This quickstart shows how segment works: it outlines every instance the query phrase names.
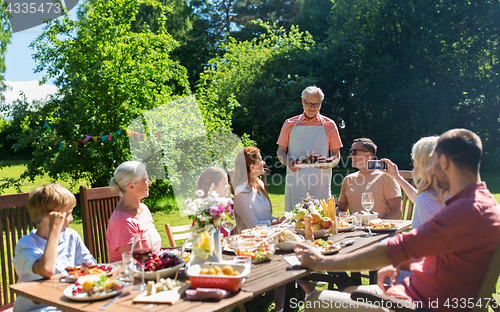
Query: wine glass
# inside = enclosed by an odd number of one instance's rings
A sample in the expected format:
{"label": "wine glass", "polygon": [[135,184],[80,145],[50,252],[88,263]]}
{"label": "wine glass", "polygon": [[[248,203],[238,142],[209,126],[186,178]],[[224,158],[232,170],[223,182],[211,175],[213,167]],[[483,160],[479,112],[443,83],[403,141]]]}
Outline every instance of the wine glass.
{"label": "wine glass", "polygon": [[361,201],[362,203],[363,208],[369,213],[374,206],[374,201],[373,194],[369,192],[365,193],[362,193]]}
{"label": "wine glass", "polygon": [[145,290],[147,285],[144,280],[144,271],[145,263],[151,256],[153,251],[153,247],[151,237],[148,232],[138,232],[133,235],[132,249],[131,249],[133,257],[140,263],[141,267],[141,272],[142,280],[141,284],[136,287],[136,289],[141,291]]}
{"label": "wine glass", "polygon": [[[230,211],[232,212],[226,213],[226,217],[222,222],[222,226],[227,232],[230,237],[232,231],[236,225],[236,220],[234,212],[234,210]],[[229,220],[228,218],[229,216]]]}

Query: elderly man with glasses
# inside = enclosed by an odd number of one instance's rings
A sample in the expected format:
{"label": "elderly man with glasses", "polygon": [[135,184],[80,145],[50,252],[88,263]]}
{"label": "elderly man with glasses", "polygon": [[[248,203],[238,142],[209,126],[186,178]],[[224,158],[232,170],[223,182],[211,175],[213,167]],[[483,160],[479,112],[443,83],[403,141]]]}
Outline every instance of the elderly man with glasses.
{"label": "elderly man with glasses", "polygon": [[[321,155],[324,157],[332,157],[339,159],[339,149],[343,146],[335,122],[319,113],[324,97],[322,90],[315,86],[309,86],[302,93],[302,102],[304,113],[287,119],[284,123],[279,137],[277,143],[279,146],[277,154],[280,161],[287,167],[287,171],[285,193],[285,211],[291,211],[298,202],[308,193],[318,199],[323,199],[331,197],[331,188],[332,172],[331,167],[321,168],[317,167],[303,168],[296,167],[291,161],[302,158],[309,155]],[[332,165],[337,163],[335,160]]]}
{"label": "elderly man with glasses", "polygon": [[343,211],[349,210],[351,214],[357,212],[364,210],[361,204],[361,199],[362,193],[369,192],[373,193],[374,203],[373,212],[378,212],[380,218],[391,219],[402,219],[403,215],[401,200],[401,189],[398,183],[384,172],[379,170],[368,170],[367,165],[368,160],[374,159],[377,151],[377,147],[372,140],[365,138],[355,139],[350,150],[350,156],[353,167],[360,170],[346,176],[342,184],[338,208]]}

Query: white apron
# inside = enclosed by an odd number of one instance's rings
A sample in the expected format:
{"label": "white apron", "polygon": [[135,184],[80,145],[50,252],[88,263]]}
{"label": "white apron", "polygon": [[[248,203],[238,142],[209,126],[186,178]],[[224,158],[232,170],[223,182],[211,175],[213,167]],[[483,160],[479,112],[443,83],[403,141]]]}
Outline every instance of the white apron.
{"label": "white apron", "polygon": [[[332,169],[303,168],[296,172],[292,172],[287,166],[286,184],[285,189],[285,211],[290,212],[301,199],[305,198],[307,192],[317,199],[328,199],[331,195],[331,189]],[[322,121],[322,126],[297,126],[297,122],[303,117],[303,115],[297,119],[292,129],[288,146],[288,157],[298,159],[301,157],[313,154],[320,154],[325,157],[329,157],[329,150],[327,137]]]}

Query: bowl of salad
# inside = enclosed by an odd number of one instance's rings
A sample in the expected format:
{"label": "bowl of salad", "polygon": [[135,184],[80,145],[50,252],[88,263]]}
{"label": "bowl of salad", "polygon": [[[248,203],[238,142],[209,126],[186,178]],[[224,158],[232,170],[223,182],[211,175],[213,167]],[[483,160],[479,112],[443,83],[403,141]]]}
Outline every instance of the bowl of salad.
{"label": "bowl of salad", "polygon": [[249,238],[247,239],[236,239],[232,240],[231,244],[234,251],[236,255],[241,256],[248,256],[252,258],[252,263],[256,263],[263,262],[269,260],[271,256],[275,254],[275,244],[276,240],[273,239],[266,241],[262,239],[255,239]]}

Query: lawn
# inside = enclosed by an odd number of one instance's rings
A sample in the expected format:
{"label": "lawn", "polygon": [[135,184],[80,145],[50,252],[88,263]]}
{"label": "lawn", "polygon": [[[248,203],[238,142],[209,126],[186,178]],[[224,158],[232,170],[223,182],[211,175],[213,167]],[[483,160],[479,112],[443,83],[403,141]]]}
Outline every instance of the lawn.
{"label": "lawn", "polygon": [[[153,217],[156,227],[162,238],[162,247],[169,247],[168,239],[165,232],[164,225],[168,223],[173,226],[182,225],[191,223],[188,217],[182,215],[177,211],[164,212],[160,210],[153,213]],[[276,185],[271,181],[281,181],[284,179],[273,179],[268,181],[269,195],[272,203],[273,211],[273,215],[278,217],[284,215],[284,183]],[[499,203],[500,201],[500,176],[496,173],[483,172],[481,178],[486,182],[489,189]],[[14,177],[19,176],[24,169],[24,165],[14,165],[9,168],[4,168],[1,172],[1,176],[6,177]],[[25,183],[23,186],[23,192],[29,192],[35,186],[51,182],[47,177],[38,178],[32,183]],[[251,311],[263,311],[261,310],[273,311],[274,304],[269,300],[251,307]],[[81,217],[75,215],[75,220],[70,225],[70,227],[76,229],[83,238]],[[165,206],[170,204],[171,199],[165,199],[153,204],[159,207]],[[71,190],[74,194],[78,192],[78,186],[73,188],[69,188],[69,183],[62,181],[56,181]],[[338,195],[340,191],[340,183],[332,185],[332,193]],[[4,194],[15,193],[15,189],[7,189]],[[500,294],[500,278],[497,287],[497,295]],[[83,180],[81,184],[86,183]],[[321,289],[326,286],[320,286]]]}

